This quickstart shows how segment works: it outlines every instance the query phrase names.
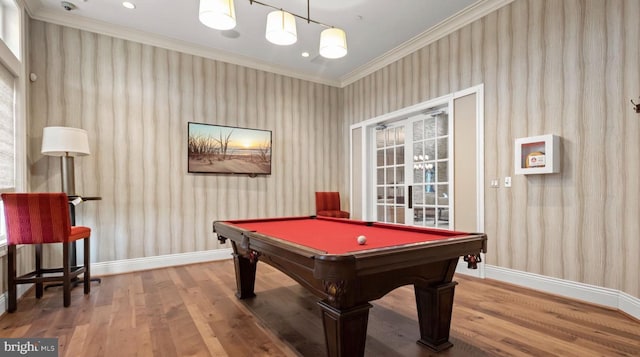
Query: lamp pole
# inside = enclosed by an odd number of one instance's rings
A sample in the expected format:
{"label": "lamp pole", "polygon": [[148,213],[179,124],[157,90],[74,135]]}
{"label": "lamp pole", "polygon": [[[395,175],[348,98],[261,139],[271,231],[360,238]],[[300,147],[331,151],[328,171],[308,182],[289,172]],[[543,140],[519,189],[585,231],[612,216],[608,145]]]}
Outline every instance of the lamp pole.
{"label": "lamp pole", "polygon": [[61,156],[61,170],[62,192],[64,192],[69,196],[75,196],[75,184],[74,161],[74,157],[70,155],[67,151],[64,156]]}

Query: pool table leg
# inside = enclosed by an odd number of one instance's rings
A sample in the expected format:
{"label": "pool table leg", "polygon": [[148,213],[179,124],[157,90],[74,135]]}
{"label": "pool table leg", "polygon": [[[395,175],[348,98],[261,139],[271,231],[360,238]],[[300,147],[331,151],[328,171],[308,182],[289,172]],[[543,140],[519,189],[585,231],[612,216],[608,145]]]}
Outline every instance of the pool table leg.
{"label": "pool table leg", "polygon": [[333,357],[353,357],[364,356],[365,344],[367,332],[368,317],[369,309],[373,306],[367,303],[344,310],[337,309],[324,301],[318,302],[322,309],[322,319],[324,328],[326,348],[328,356]]}
{"label": "pool table leg", "polygon": [[254,289],[255,283],[257,259],[253,261],[236,253],[233,254],[235,269],[237,289],[236,296],[240,299],[255,297]]}
{"label": "pool table leg", "polygon": [[438,352],[453,346],[449,341],[449,337],[453,304],[454,292],[457,282],[450,282],[438,286],[430,287],[422,287],[414,285],[421,338],[417,342],[437,352]]}

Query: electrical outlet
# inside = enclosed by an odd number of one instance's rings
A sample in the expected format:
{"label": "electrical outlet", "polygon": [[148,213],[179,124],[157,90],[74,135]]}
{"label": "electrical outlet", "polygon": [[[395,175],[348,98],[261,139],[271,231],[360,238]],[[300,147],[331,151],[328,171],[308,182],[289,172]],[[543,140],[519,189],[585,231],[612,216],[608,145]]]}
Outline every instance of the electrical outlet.
{"label": "electrical outlet", "polygon": [[512,182],[511,181],[511,177],[505,177],[504,182],[504,186],[507,187],[511,187]]}

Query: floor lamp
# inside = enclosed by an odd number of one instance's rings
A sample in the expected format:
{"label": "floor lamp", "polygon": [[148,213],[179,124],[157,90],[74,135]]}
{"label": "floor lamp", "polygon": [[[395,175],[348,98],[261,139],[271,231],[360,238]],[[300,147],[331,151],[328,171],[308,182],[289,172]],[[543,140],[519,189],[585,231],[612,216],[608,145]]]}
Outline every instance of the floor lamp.
{"label": "floor lamp", "polygon": [[[85,156],[90,154],[87,131],[85,130],[76,128],[55,126],[53,127],[44,127],[43,134],[41,153],[48,156],[59,156],[61,159],[61,172],[62,192],[64,192],[69,196],[76,196],[75,185],[74,160],[74,156]],[[76,248],[74,241],[71,245],[71,251],[70,258],[72,267],[77,265]],[[71,224],[75,226],[75,201],[70,207]],[[72,283],[74,286],[82,280],[76,278]],[[57,286],[61,284],[54,284],[46,287]]]}
{"label": "floor lamp", "polygon": [[45,127],[43,131],[43,136],[41,153],[50,156],[59,156],[61,159],[61,171],[62,191],[71,196],[76,195],[75,189],[74,156],[84,156],[90,154],[87,131],[82,129],[67,127],[55,127]]}

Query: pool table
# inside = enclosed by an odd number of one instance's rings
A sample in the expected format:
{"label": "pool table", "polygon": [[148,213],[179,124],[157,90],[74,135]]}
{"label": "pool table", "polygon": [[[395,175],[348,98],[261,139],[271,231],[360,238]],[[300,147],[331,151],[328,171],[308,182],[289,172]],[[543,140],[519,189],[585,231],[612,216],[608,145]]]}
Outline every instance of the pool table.
{"label": "pool table", "polygon": [[[449,334],[456,281],[452,281],[459,257],[486,252],[486,234],[461,232],[312,216],[226,221],[215,221],[212,228],[221,242],[232,241],[238,299],[253,298],[257,261],[269,264],[291,277],[319,297],[327,351],[328,356],[364,356],[369,309],[373,306],[368,302],[381,298],[399,286],[414,284],[420,332],[419,343],[437,352],[450,347]],[[367,241],[361,245],[356,241],[359,235],[364,235]]]}

